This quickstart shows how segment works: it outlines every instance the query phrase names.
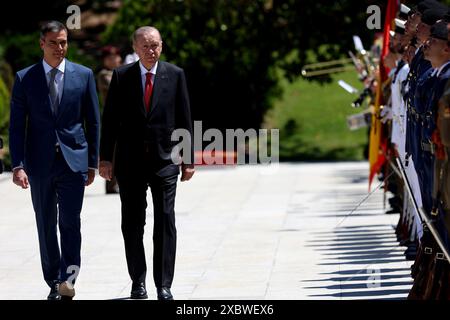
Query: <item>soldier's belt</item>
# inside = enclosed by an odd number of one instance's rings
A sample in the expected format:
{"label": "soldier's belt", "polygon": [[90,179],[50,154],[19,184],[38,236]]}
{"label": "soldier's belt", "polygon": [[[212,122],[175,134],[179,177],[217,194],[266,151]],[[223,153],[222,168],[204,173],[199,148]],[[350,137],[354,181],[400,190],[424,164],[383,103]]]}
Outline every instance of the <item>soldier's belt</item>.
{"label": "soldier's belt", "polygon": [[408,106],[407,109],[410,116],[410,117],[416,121],[418,121],[420,116],[420,115],[413,106],[409,103],[408,102]]}
{"label": "soldier's belt", "polygon": [[445,257],[443,253],[441,252],[437,252],[436,255],[436,259],[439,260],[445,260]]}
{"label": "soldier's belt", "polygon": [[422,141],[421,143],[421,147],[423,151],[430,152],[432,154],[436,153],[435,152],[435,147],[433,143],[432,142]]}
{"label": "soldier's belt", "polygon": [[409,98],[406,102],[407,111],[412,113],[414,111],[412,111],[413,109],[412,104]]}
{"label": "soldier's belt", "polygon": [[420,120],[422,121],[422,124],[424,124],[424,122],[427,122],[431,120],[433,116],[433,113],[431,112],[420,113],[416,111],[416,109],[410,106],[408,110],[412,118],[417,122]]}

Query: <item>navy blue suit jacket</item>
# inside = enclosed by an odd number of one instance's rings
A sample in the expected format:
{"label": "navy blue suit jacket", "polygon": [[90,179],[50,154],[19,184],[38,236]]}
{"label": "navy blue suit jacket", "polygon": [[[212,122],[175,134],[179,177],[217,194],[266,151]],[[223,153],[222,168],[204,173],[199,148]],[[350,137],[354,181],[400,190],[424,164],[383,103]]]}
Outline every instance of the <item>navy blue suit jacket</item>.
{"label": "navy blue suit jacket", "polygon": [[73,172],[87,172],[89,168],[98,168],[99,136],[99,108],[94,77],[92,70],[66,60],[63,91],[57,114],[52,112],[47,81],[41,59],[40,62],[17,72],[13,89],[11,101],[10,126],[10,150],[13,168],[23,166],[27,174],[33,176],[47,175],[50,171],[56,153],[55,145],[58,141],[64,157]]}

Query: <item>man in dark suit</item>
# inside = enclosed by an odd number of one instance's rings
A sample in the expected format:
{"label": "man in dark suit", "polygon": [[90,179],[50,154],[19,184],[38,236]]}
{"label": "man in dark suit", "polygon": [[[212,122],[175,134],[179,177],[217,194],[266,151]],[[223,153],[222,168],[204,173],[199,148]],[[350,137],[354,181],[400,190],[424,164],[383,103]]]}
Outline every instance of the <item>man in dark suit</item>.
{"label": "man in dark suit", "polygon": [[[44,25],[41,30],[40,45],[43,52],[43,60],[16,73],[11,102],[10,127],[10,148],[13,171],[13,183],[25,189],[31,186],[31,195],[37,223],[42,267],[45,280],[51,289],[48,299],[57,300],[66,298],[70,299],[75,295],[74,278],[78,273],[80,265],[81,236],[80,229],[80,217],[85,187],[93,182],[98,161],[99,137],[99,109],[93,72],[85,67],[71,62],[65,59],[68,45],[67,38],[68,32],[63,24],[53,21]],[[60,251],[57,235],[57,221],[59,226],[61,247]]]}
{"label": "man in dark suit", "polygon": [[[159,60],[162,48],[162,41],[159,31],[152,27],[141,27],[133,33],[133,47],[139,57],[139,61],[115,69],[109,89],[102,120],[102,130],[100,148],[100,175],[109,181],[113,176],[113,155],[115,150],[115,161],[114,172],[118,181],[122,206],[122,231],[124,239],[128,271],[132,280],[131,299],[146,299],[147,295],[145,284],[146,266],[143,238],[147,204],[146,198],[148,186],[150,187],[153,199],[154,226],[153,235],[154,250],[153,263],[153,275],[159,300],[173,300],[170,290],[173,281],[176,249],[176,235],[174,207],[177,178],[180,171],[179,166],[172,158],[172,152],[175,145],[171,138],[175,129],[183,129],[192,136],[192,124],[187,87],[183,70],[176,66]],[[189,150],[184,150],[183,159],[186,154],[191,161],[185,161],[181,166],[181,181],[188,181],[194,173],[192,143],[189,143]]]}

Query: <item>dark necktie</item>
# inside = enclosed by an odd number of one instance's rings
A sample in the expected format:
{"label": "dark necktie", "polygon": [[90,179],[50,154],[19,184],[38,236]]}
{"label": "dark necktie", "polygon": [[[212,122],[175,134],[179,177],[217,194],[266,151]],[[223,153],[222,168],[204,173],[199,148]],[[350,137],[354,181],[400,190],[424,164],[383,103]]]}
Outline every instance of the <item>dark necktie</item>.
{"label": "dark necktie", "polygon": [[51,101],[51,105],[54,115],[55,113],[56,116],[59,103],[59,100],[58,93],[55,81],[55,78],[58,72],[58,69],[54,68],[50,71],[50,72],[49,93]]}
{"label": "dark necktie", "polygon": [[149,72],[147,73],[146,74],[145,89],[144,100],[147,113],[150,111],[150,104],[152,92],[153,88],[151,80],[151,75],[153,75]]}

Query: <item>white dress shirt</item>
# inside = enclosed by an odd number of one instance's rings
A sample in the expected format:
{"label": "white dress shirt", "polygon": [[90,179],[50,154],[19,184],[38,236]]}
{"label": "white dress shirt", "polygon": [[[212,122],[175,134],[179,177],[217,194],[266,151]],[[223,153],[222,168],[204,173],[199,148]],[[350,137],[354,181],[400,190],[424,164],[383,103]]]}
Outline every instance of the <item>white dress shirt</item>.
{"label": "white dress shirt", "polygon": [[153,67],[149,70],[146,69],[143,64],[139,61],[139,64],[141,72],[141,78],[142,84],[143,96],[145,96],[145,87],[146,77],[146,73],[150,72],[152,74],[151,78],[152,86],[154,83],[154,81],[158,65],[158,61],[155,63]]}

